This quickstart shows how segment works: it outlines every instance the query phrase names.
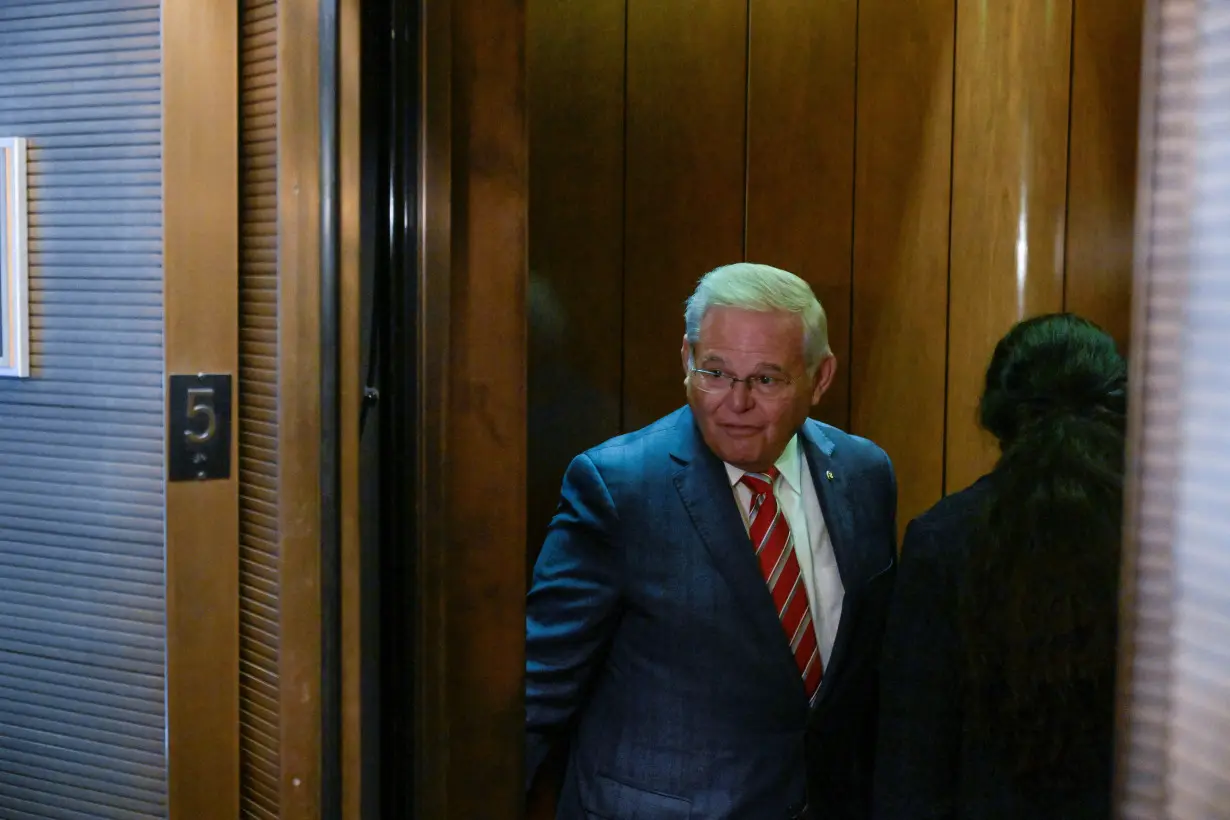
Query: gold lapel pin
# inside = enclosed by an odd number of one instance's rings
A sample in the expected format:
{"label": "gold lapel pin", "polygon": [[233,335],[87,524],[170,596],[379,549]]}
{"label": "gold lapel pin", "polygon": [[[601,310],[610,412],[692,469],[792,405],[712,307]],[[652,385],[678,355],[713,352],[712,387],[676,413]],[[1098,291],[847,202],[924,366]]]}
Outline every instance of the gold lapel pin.
{"label": "gold lapel pin", "polygon": [[834,475],[832,471],[830,470],[831,471],[826,471],[826,478],[830,481],[834,480]]}

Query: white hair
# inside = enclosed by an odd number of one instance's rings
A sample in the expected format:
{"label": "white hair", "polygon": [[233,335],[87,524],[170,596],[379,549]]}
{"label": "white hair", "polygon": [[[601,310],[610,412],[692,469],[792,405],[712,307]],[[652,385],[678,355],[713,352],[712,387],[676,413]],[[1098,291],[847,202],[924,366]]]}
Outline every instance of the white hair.
{"label": "white hair", "polygon": [[728,307],[756,311],[782,311],[798,315],[802,321],[804,334],[804,356],[809,374],[813,373],[823,359],[832,354],[828,339],[826,313],[807,282],[792,273],[763,264],[741,262],[719,267],[704,275],[687,301],[685,311],[686,338],[694,348],[700,341],[700,329],[704,316],[711,307]]}

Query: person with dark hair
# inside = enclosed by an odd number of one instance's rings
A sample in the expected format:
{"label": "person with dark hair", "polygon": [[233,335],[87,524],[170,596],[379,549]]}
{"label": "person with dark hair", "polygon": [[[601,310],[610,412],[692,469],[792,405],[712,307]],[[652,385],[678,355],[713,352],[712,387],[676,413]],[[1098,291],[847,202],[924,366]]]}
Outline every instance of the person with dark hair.
{"label": "person with dark hair", "polygon": [[1021,321],[998,343],[988,369],[980,409],[980,424],[998,439],[1002,453],[993,471],[967,489],[947,497],[908,525],[883,645],[880,713],[873,815],[880,820],[1110,818],[1116,634],[1124,459],[1126,364],[1111,338],[1091,322],[1067,313]]}

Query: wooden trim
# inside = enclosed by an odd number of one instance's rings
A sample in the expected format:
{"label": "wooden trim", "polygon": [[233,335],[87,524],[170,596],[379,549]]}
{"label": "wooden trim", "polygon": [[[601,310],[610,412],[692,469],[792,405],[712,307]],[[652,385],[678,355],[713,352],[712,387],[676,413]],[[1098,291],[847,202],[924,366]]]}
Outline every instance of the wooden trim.
{"label": "wooden trim", "polygon": [[423,164],[421,170],[420,398],[422,407],[418,488],[419,566],[416,816],[443,820],[521,816],[524,804],[521,752],[523,745],[524,585],[525,545],[526,409],[525,405],[528,160],[525,97],[525,21],[523,0],[423,0]]}
{"label": "wooden trim", "polygon": [[[238,4],[169,0],[162,5],[163,159],[164,351],[165,373],[238,373],[238,47]],[[231,477],[223,480],[166,484],[167,703],[169,772],[169,816],[175,820],[230,820],[239,814],[238,583],[238,436],[232,433]]]}
{"label": "wooden trim", "polygon": [[342,799],[344,820],[359,820],[362,816],[362,707],[361,666],[362,652],[361,589],[360,452],[359,415],[362,401],[363,374],[361,368],[361,237],[360,228],[361,136],[360,83],[361,25],[359,0],[341,0],[339,12],[340,38],[339,69],[339,128],[341,231],[340,237],[341,319],[341,358],[340,365],[341,433],[342,669]]}
{"label": "wooden trim", "polygon": [[320,483],[321,405],[320,270],[321,204],[320,200],[319,7],[317,0],[296,0],[278,3],[278,145],[279,373],[279,508],[281,623],[280,693],[282,761],[281,802],[283,820],[310,820],[320,816],[321,780],[321,504]]}
{"label": "wooden trim", "polygon": [[[421,381],[417,386],[419,413],[416,512],[446,509],[445,481],[430,478],[447,463],[446,428],[451,380],[447,380],[449,353],[451,250],[450,242],[452,157],[451,118],[452,0],[420,0],[420,41],[421,79],[418,266],[420,281],[418,352]],[[415,574],[418,596],[415,637],[416,681],[414,718],[415,816],[447,819],[449,754],[439,744],[450,735],[449,691],[447,675],[448,647],[445,637],[447,590],[445,555],[448,535],[444,516],[416,514],[417,565]],[[421,389],[424,384],[434,385],[432,390]]]}

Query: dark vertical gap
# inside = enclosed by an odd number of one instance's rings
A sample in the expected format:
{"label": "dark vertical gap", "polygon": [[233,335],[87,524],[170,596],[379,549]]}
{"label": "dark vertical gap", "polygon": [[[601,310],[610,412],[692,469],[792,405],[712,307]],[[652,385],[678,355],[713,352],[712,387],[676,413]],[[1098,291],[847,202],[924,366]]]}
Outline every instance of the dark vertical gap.
{"label": "dark vertical gap", "polygon": [[415,644],[417,511],[416,478],[420,416],[418,401],[418,269],[417,236],[419,48],[420,5],[389,0],[366,0],[363,7],[370,12],[370,41],[363,44],[370,72],[363,79],[363,107],[373,165],[368,203],[373,223],[374,241],[370,251],[373,273],[373,322],[380,340],[376,351],[379,395],[371,446],[376,452],[375,479],[377,544],[372,562],[379,596],[374,608],[378,619],[379,657],[377,688],[379,700],[379,789],[374,804],[364,806],[365,817],[414,819],[417,761],[424,750],[415,747]]}
{"label": "dark vertical gap", "polygon": [[751,116],[751,78],[752,66],[751,55],[752,33],[752,0],[747,0],[745,16],[745,106],[744,132],[743,205],[742,260],[748,262],[749,234],[750,186],[750,138]]}
{"label": "dark vertical gap", "polygon": [[955,193],[955,152],[956,142],[957,100],[956,96],[958,67],[957,60],[958,48],[959,0],[953,0],[953,47],[950,124],[950,159],[949,238],[946,271],[946,306],[944,402],[942,450],[941,496],[947,495],[948,451],[947,447],[949,422],[949,394],[951,339],[951,293],[952,289],[951,272],[953,253],[953,205]]}
{"label": "dark vertical gap", "polygon": [[1077,2],[1072,2],[1070,29],[1068,122],[1065,165],[1065,217],[1064,248],[1062,260],[1062,308],[1065,312],[1068,308],[1068,272],[1070,224],[1071,216],[1071,175],[1073,108],[1073,99],[1075,72]]}
{"label": "dark vertical gap", "polygon": [[853,368],[855,352],[854,345],[856,265],[856,244],[857,238],[856,225],[858,145],[858,89],[859,67],[859,28],[861,16],[861,0],[855,4],[853,108],[851,208],[851,233],[849,283],[849,318],[847,352],[847,430],[856,434],[853,411],[854,405],[854,389]]}
{"label": "dark vertical gap", "polygon": [[320,432],[319,475],[320,484],[321,704],[321,817],[325,820],[342,820],[341,755],[342,715],[341,669],[341,529],[340,340],[340,209],[338,181],[339,161],[338,131],[339,55],[338,0],[320,0],[318,25],[319,63],[320,170]]}
{"label": "dark vertical gap", "polygon": [[374,820],[383,816],[383,792],[384,684],[385,658],[392,657],[383,646],[394,625],[382,625],[382,561],[385,555],[382,544],[382,445],[385,427],[381,392],[388,385],[387,342],[389,308],[388,285],[389,212],[388,203],[390,126],[387,103],[388,71],[391,43],[387,1],[376,0],[361,3],[360,64],[360,139],[361,143],[360,220],[360,249],[362,333],[366,342],[362,364],[365,374],[360,425],[360,629],[361,765],[362,769],[360,820]]}
{"label": "dark vertical gap", "polygon": [[626,345],[627,329],[626,325],[628,296],[627,288],[628,232],[628,146],[630,10],[631,0],[624,1],[623,79],[622,146],[622,218],[620,310],[620,371],[618,413],[618,433],[626,432],[628,417],[627,402],[627,356]]}

